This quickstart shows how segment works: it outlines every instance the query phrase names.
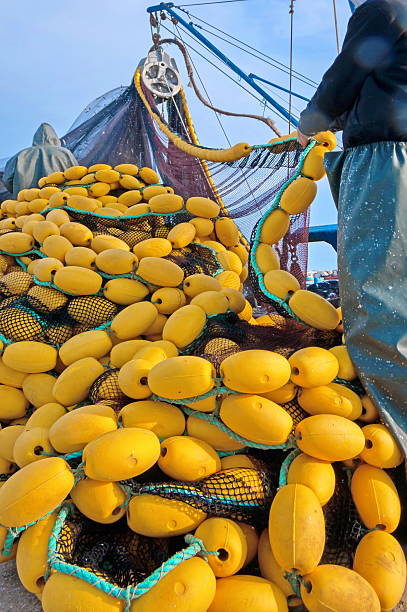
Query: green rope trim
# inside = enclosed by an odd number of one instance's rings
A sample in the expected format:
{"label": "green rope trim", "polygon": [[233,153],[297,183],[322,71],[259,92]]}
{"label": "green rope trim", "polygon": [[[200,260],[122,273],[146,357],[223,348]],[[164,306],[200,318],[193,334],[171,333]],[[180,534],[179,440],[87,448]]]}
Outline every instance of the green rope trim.
{"label": "green rope trim", "polygon": [[121,588],[108,582],[85,569],[69,563],[63,560],[57,551],[58,540],[64,524],[69,515],[73,512],[73,504],[67,503],[62,506],[58,515],[48,543],[48,568],[45,577],[47,580],[52,570],[79,578],[90,584],[108,595],[126,601],[126,606],[125,610],[129,610],[131,601],[140,597],[146,593],[158,583],[163,577],[169,573],[182,562],[198,555],[205,556],[216,553],[206,550],[202,541],[191,535],[185,536],[185,540],[188,545],[188,547],[178,552],[166,561],[147,578],[135,586],[130,585],[126,588]]}
{"label": "green rope trim", "polygon": [[280,468],[278,489],[284,487],[287,483],[287,479],[288,473],[290,466],[294,459],[302,453],[301,449],[296,448],[286,457],[282,464]]}
{"label": "green rope trim", "polygon": [[283,144],[287,142],[297,141],[297,137],[288,137],[290,138],[285,138],[281,140],[270,143],[256,145],[252,145],[249,147],[253,150],[267,148],[272,148],[278,145]]}
{"label": "green rope trim", "polygon": [[[38,519],[32,522],[19,527],[7,527],[7,533],[4,542],[2,554],[7,557],[11,552],[14,542],[21,534],[23,532],[46,518],[58,509],[59,505]],[[4,527],[4,525],[0,525]]]}
{"label": "green rope trim", "polygon": [[[261,219],[258,225],[251,249],[250,256],[250,264],[256,275],[261,291],[265,295],[271,300],[278,303],[289,315],[297,321],[309,327],[312,327],[295,315],[288,303],[288,296],[283,300],[268,291],[264,283],[264,275],[257,266],[256,257],[257,248],[260,243],[260,237],[262,228],[265,222],[273,211],[278,208],[283,194],[287,187],[299,177],[306,157],[313,147],[317,144],[317,140],[311,140],[309,144],[301,154],[297,168],[294,174],[285,182],[277,193],[268,211]],[[280,143],[272,143],[275,145]],[[282,140],[281,143],[286,141]]]}
{"label": "green rope trim", "polygon": [[33,280],[35,284],[52,288],[61,293],[72,297],[78,297],[95,296],[99,296],[103,297],[103,293],[101,289],[97,293],[82,295],[84,294],[74,294],[67,291],[62,290],[51,281],[40,281],[34,274],[33,276]]}
{"label": "green rope trim", "polygon": [[292,588],[294,593],[297,597],[301,599],[301,594],[300,587],[302,583],[302,577],[295,568],[290,572],[284,572],[284,577],[290,584]]}
{"label": "green rope trim", "polygon": [[[34,254],[41,256],[43,258],[47,257],[46,255],[36,249],[32,249],[27,251],[19,253],[12,253],[2,250],[0,250],[0,254],[8,255],[13,257],[17,259],[17,258]],[[23,264],[19,262],[19,265],[25,265]]]}
{"label": "green rope trim", "polygon": [[203,400],[213,396],[218,395],[236,394],[239,392],[231,390],[225,387],[220,384],[223,379],[214,379],[215,383],[215,387],[206,393],[199,396],[192,397],[188,398],[171,399],[156,395],[157,394],[153,394],[149,397],[156,401],[161,401],[174,404],[176,405],[185,406],[188,404]]}

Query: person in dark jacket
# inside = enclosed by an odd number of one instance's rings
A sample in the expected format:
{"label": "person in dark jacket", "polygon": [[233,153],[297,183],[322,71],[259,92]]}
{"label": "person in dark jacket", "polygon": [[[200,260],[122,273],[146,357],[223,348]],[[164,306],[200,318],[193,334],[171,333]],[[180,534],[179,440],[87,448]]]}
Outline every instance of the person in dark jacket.
{"label": "person in dark jacket", "polygon": [[40,178],[56,171],[62,171],[69,167],[77,164],[76,157],[67,149],[62,147],[59,139],[55,131],[52,126],[46,123],[42,123],[34,134],[32,146],[21,151],[8,160],[5,167],[3,178],[3,182],[8,190],[16,197],[19,191],[25,188],[37,187]]}
{"label": "person in dark jacket", "polygon": [[313,98],[301,115],[298,133],[298,141],[305,147],[311,136],[330,127],[340,119],[343,127],[344,152],[327,153],[325,162],[332,192],[338,208],[338,262],[341,297],[347,347],[365,388],[382,416],[394,433],[406,454],[407,447],[407,214],[407,0],[354,0],[358,7],[351,18],[341,52],[324,76]]}

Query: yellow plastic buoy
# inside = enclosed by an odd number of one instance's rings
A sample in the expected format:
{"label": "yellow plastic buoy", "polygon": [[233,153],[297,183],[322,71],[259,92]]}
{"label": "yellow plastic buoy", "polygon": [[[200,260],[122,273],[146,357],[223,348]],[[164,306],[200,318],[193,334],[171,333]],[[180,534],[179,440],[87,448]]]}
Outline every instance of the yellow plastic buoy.
{"label": "yellow plastic buoy", "polygon": [[40,428],[50,429],[53,424],[61,417],[66,414],[66,408],[60,404],[53,402],[51,403],[45,404],[35,410],[31,416],[28,419],[25,425],[25,430],[28,431],[31,429],[39,427]]}
{"label": "yellow plastic buoy", "polygon": [[143,301],[128,306],[119,312],[114,318],[111,324],[111,329],[119,339],[124,340],[135,338],[143,334],[154,322],[157,317],[158,312],[155,306],[149,302]]}
{"label": "yellow plastic buoy", "polygon": [[70,495],[72,500],[81,513],[93,521],[105,524],[110,524],[117,521],[125,514],[126,510],[125,505],[126,497],[122,489],[115,482],[106,482],[98,481],[87,478],[78,482],[72,490]]}
{"label": "yellow plastic buoy", "polygon": [[272,351],[260,350],[245,350],[228,357],[221,363],[220,372],[225,386],[241,393],[251,393],[260,394],[277,389],[287,383],[290,377],[290,367],[288,361],[281,355]]}
{"label": "yellow plastic buoy", "polygon": [[279,270],[280,266],[280,260],[277,252],[273,249],[271,245],[264,243],[260,242],[257,246],[255,252],[255,258],[257,266],[261,273],[265,274],[270,271],[275,270]]}
{"label": "yellow plastic buoy", "polygon": [[0,429],[0,457],[6,461],[12,463],[14,462],[14,449],[15,443],[24,431],[24,425],[11,425]]}
{"label": "yellow plastic buoy", "polygon": [[233,451],[243,449],[245,445],[237,441],[214,425],[193,415],[190,415],[187,420],[187,431],[189,435],[197,438],[206,442],[218,451]]}
{"label": "yellow plastic buoy", "polygon": [[61,457],[51,457],[25,466],[10,477],[0,490],[0,524],[9,527],[19,527],[38,520],[57,507],[66,497],[74,485],[74,476],[69,466]]}
{"label": "yellow plastic buoy", "polygon": [[158,464],[161,470],[167,475],[176,480],[187,481],[196,481],[208,476],[220,470],[221,466],[219,455],[210,445],[203,441],[189,436],[174,436],[164,440],[161,444],[161,452],[158,460]]}
{"label": "yellow plastic buoy", "polygon": [[360,455],[362,460],[371,465],[382,468],[392,468],[398,466],[403,462],[404,458],[396,440],[392,434],[385,425],[376,423],[362,427],[362,431],[365,437],[365,446]]}
{"label": "yellow plastic buoy", "polygon": [[287,612],[288,608],[286,598],[279,587],[265,579],[256,576],[248,575],[236,575],[217,580],[215,597],[207,612]]}
{"label": "yellow plastic buoy", "polygon": [[322,506],[326,504],[333,495],[335,487],[335,473],[332,465],[328,462],[316,459],[303,453],[294,458],[289,468],[287,476],[287,484],[302,484],[309,487],[315,494],[318,498]]}
{"label": "yellow plastic buoy", "polygon": [[195,532],[195,537],[199,538],[203,543],[206,550],[213,551],[218,554],[208,555],[208,562],[216,577],[219,578],[230,576],[236,573],[243,567],[247,554],[247,543],[243,531],[236,522],[226,518],[221,518],[213,517],[204,521]]}
{"label": "yellow plastic buoy", "polygon": [[233,455],[226,456],[221,459],[221,469],[224,470],[235,468],[247,468],[256,469],[256,464],[250,456],[243,454],[235,454]]}
{"label": "yellow plastic buoy", "polygon": [[210,391],[214,386],[214,369],[212,364],[206,360],[202,358],[194,356],[179,356],[172,357],[155,365],[148,373],[148,385],[152,392],[161,397],[169,399],[183,399],[197,397]]}
{"label": "yellow plastic buoy", "polygon": [[132,359],[123,365],[120,369],[118,376],[118,385],[120,389],[124,394],[133,399],[137,399],[141,400],[150,397],[152,392],[148,384],[148,374],[153,366],[149,361],[142,359]]}
{"label": "yellow plastic buoy", "polygon": [[286,410],[279,405],[263,397],[256,395],[237,395],[233,394],[225,398],[222,402],[220,410],[220,418],[232,431],[247,439],[257,443],[269,445],[279,445],[286,442],[293,426],[293,420]]}
{"label": "yellow plastic buoy", "polygon": [[358,395],[353,391],[342,384],[334,383],[322,386],[301,389],[298,394],[298,403],[305,411],[312,415],[319,414],[332,414],[345,417],[353,421],[359,418],[362,412],[362,404]]}
{"label": "yellow plastic buoy", "polygon": [[22,390],[4,385],[0,385],[0,420],[10,420],[22,417],[24,416],[29,405],[28,401],[25,397]]}
{"label": "yellow plastic buoy", "polygon": [[300,289],[300,285],[297,279],[290,273],[284,270],[272,269],[265,273],[264,282],[266,289],[269,293],[283,300],[292,295],[296,291]]}
{"label": "yellow plastic buoy", "polygon": [[184,293],[181,289],[175,288],[166,288],[161,288],[154,292],[151,297],[151,301],[156,307],[159,313],[167,315],[171,314],[186,304],[186,298]]}
{"label": "yellow plastic buoy", "polygon": [[131,402],[123,407],[119,413],[119,417],[124,427],[139,427],[153,431],[160,439],[166,439],[175,436],[182,436],[185,429],[185,418],[183,412],[177,407],[171,404],[164,402],[148,400]]}
{"label": "yellow plastic buoy", "polygon": [[304,577],[301,586],[301,596],[304,604],[309,612],[325,612],[329,610],[341,612],[380,612],[380,603],[377,594],[365,579],[353,570],[337,565],[321,565],[310,574]]}
{"label": "yellow plastic buoy", "polygon": [[23,432],[16,441],[13,451],[14,461],[20,468],[30,463],[44,459],[45,454],[50,455],[54,452],[49,440],[48,430],[44,428],[33,428]]}
{"label": "yellow plastic buoy", "polygon": [[353,569],[365,579],[371,585],[378,596],[383,611],[389,611],[396,607],[402,597],[406,582],[406,560],[402,547],[392,535],[384,531],[376,530],[365,535],[360,541],[356,549],[353,564]]}
{"label": "yellow plastic buoy", "polygon": [[198,273],[187,277],[183,283],[183,290],[186,296],[192,298],[199,294],[203,292],[210,291],[221,291],[222,288],[221,285],[217,279],[208,275],[200,273]]}
{"label": "yellow plastic buoy", "polygon": [[251,525],[239,521],[238,523],[237,523],[243,532],[246,540],[247,548],[247,552],[243,567],[244,567],[253,561],[257,554],[259,539],[256,528]]}
{"label": "yellow plastic buoy", "polygon": [[195,340],[201,333],[206,323],[207,317],[204,309],[197,305],[189,304],[180,308],[170,315],[164,326],[163,333],[163,339],[174,343],[179,348],[185,348]]}
{"label": "yellow plastic buoy", "polygon": [[16,560],[16,565],[19,578],[25,589],[37,595],[41,594],[45,585],[45,576],[48,566],[48,543],[57,517],[57,513],[52,513],[32,526],[22,533],[18,545]]}
{"label": "yellow plastic buoy", "polygon": [[23,384],[23,392],[27,400],[36,408],[48,403],[54,402],[54,397],[52,391],[56,379],[54,375],[43,373],[39,373],[35,374],[30,374],[25,377]]}
{"label": "yellow plastic buoy", "polygon": [[225,296],[221,292],[211,291],[203,292],[196,296],[192,299],[190,305],[199,306],[205,313],[208,316],[224,313],[229,309],[229,302]]}
{"label": "yellow plastic buoy", "polygon": [[271,245],[278,243],[283,236],[287,233],[290,223],[290,217],[288,213],[281,209],[277,208],[268,214],[261,228],[260,241]]}
{"label": "yellow plastic buoy", "polygon": [[110,362],[113,367],[117,368],[121,368],[124,364],[133,359],[134,356],[139,349],[150,344],[149,340],[139,339],[131,340],[120,342],[114,346],[111,350],[110,355]]}
{"label": "yellow plastic buoy", "polygon": [[317,186],[313,180],[301,176],[292,182],[283,192],[280,202],[280,207],[291,215],[299,214],[305,211],[312,203],[317,193]]}
{"label": "yellow plastic buoy", "polygon": [[368,395],[361,396],[362,408],[362,413],[359,418],[360,421],[367,423],[373,423],[379,419],[379,413],[377,408],[372,401]]}
{"label": "yellow plastic buoy", "polygon": [[145,299],[149,292],[145,284],[137,280],[126,278],[118,278],[116,279],[112,279],[107,282],[103,288],[103,293],[105,298],[116,304],[127,306],[136,303],[141,302]]}
{"label": "yellow plastic buoy", "polygon": [[144,472],[153,466],[160,456],[160,441],[152,431],[139,428],[124,428],[116,431],[110,432],[95,439],[88,443],[83,452],[84,470],[86,475],[91,479],[111,482],[132,478]]}
{"label": "yellow plastic buoy", "polygon": [[392,533],[397,527],[400,521],[401,509],[400,501],[397,490],[390,476],[382,469],[365,464],[361,464],[353,473],[351,484],[351,489],[352,497],[361,518],[365,526],[369,529],[373,529],[377,528]]}
{"label": "yellow plastic buoy", "polygon": [[285,577],[285,570],[279,566],[273,554],[270,544],[268,530],[266,527],[262,532],[259,540],[258,551],[258,560],[261,576],[279,587],[280,589],[287,598],[290,605],[297,605],[301,602],[296,598],[290,583]]}
{"label": "yellow plastic buoy", "polygon": [[84,357],[68,366],[58,377],[53,388],[53,394],[56,401],[64,406],[68,406],[79,403],[85,400],[88,395],[90,387],[93,383],[104,371],[103,366],[94,357]]}
{"label": "yellow plastic buoy", "polygon": [[305,453],[319,459],[331,462],[336,461],[343,461],[358,456],[364,447],[365,441],[361,428],[353,422],[344,417],[335,415],[324,415],[316,415],[306,418],[297,425],[295,432],[298,447]]}
{"label": "yellow plastic buoy", "polygon": [[194,401],[186,405],[191,409],[196,410],[200,412],[213,412],[216,408],[217,404],[215,395],[213,395],[208,397],[201,400]]}
{"label": "yellow plastic buoy", "polygon": [[345,380],[351,380],[356,379],[358,375],[355,367],[352,361],[351,361],[347,347],[343,345],[333,347],[329,350],[337,359],[339,364],[338,377]]}
{"label": "yellow plastic buoy", "polygon": [[171,537],[186,534],[194,529],[207,518],[207,514],[201,510],[187,503],[181,501],[168,499],[156,495],[148,494],[141,494],[133,497],[129,502],[127,521],[130,528],[137,533],[149,537]]}
{"label": "yellow plastic buoy", "polygon": [[164,257],[170,254],[172,250],[172,244],[168,239],[164,238],[159,238],[155,237],[146,239],[138,243],[133,247],[133,251],[138,258],[140,260],[146,257]]}
{"label": "yellow plastic buoy", "polygon": [[278,404],[283,404],[287,403],[291,401],[296,397],[297,393],[297,388],[295,384],[290,381],[278,389],[262,394],[262,396]]}
{"label": "yellow plastic buoy", "polygon": [[300,484],[288,484],[280,489],[272,502],[269,518],[269,535],[271,547],[278,564],[289,573],[295,569],[302,575],[313,571],[319,563],[323,553],[325,542],[325,524],[320,502],[313,491],[307,486]]}
{"label": "yellow plastic buoy", "polygon": [[332,304],[319,295],[310,291],[300,289],[292,295],[289,301],[289,306],[297,317],[309,325],[321,330],[332,330],[336,328],[340,319],[337,311]]}
{"label": "yellow plastic buoy", "polygon": [[65,342],[59,349],[59,356],[63,363],[68,366],[80,359],[87,357],[94,357],[95,359],[99,359],[108,353],[112,347],[112,343],[107,333],[102,330],[90,330],[92,331],[83,332],[74,336]]}
{"label": "yellow plastic buoy", "polygon": [[60,453],[69,453],[78,451],[84,448],[87,443],[96,438],[106,433],[117,429],[117,424],[115,412],[111,407],[100,404],[83,406],[65,414],[52,425],[49,431],[49,435],[52,446]]}
{"label": "yellow plastic buoy", "polygon": [[74,610],[105,612],[123,612],[124,606],[123,600],[118,599],[106,594],[101,590],[85,581],[79,578],[65,574],[56,572],[51,574],[45,585],[44,589],[42,593],[41,601],[44,612],[71,612]]}
{"label": "yellow plastic buoy", "polygon": [[130,608],[131,612],[154,612],[158,610],[167,611],[175,610],[195,612],[203,612],[209,609],[210,604],[214,598],[216,586],[216,580],[208,563],[201,558],[195,557],[181,563],[165,576],[149,591],[138,599],[133,601]]}
{"label": "yellow plastic buoy", "polygon": [[205,197],[190,197],[186,202],[186,208],[192,215],[209,219],[217,217],[219,215],[220,209],[219,205],[212,200]]}
{"label": "yellow plastic buoy", "polygon": [[55,368],[57,357],[57,352],[55,348],[44,343],[32,341],[20,341],[9,345],[6,347],[2,356],[3,362],[6,366],[19,372],[28,373],[38,373],[50,371]]}
{"label": "yellow plastic buoy", "polygon": [[317,387],[331,383],[338,373],[339,367],[339,363],[335,356],[328,350],[318,347],[306,347],[293,353],[288,360],[291,367],[291,379],[294,384],[303,387]]}

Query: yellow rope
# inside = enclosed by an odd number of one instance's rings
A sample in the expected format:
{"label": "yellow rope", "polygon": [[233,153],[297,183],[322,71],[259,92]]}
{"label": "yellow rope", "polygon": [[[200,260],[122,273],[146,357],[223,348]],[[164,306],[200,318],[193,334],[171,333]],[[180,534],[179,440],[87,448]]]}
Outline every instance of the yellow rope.
{"label": "yellow rope", "polygon": [[[230,214],[220,195],[215,182],[212,177],[206,160],[200,160],[202,167],[209,183],[215,195],[217,201],[225,215],[230,216]],[[180,94],[187,123],[187,126],[194,144],[199,145],[198,137],[195,130],[190,112],[187,103],[185,92],[181,86]],[[239,237],[242,243],[248,252],[250,249],[250,244],[239,229]]]}
{"label": "yellow rope", "polygon": [[145,96],[141,86],[141,68],[138,68],[134,76],[134,83],[138,94],[142,100],[147,110],[162,131],[176,147],[188,154],[203,160],[218,162],[228,162],[237,160],[247,156],[251,150],[249,143],[239,143],[228,149],[205,149],[188,143],[171,131],[168,127],[152,109]]}

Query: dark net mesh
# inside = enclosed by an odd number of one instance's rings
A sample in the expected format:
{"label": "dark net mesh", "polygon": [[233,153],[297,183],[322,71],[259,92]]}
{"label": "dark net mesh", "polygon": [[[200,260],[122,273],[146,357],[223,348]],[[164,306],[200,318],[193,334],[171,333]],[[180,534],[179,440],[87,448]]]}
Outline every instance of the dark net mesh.
{"label": "dark net mesh", "polygon": [[[102,161],[114,165],[123,162],[133,162],[141,166],[152,166],[157,169],[164,183],[173,187],[175,192],[186,198],[193,196],[202,196],[217,200],[214,186],[207,174],[212,177],[219,195],[230,214],[236,221],[245,237],[249,237],[253,227],[271,205],[279,189],[295,173],[302,150],[294,140],[270,148],[253,150],[247,158],[230,163],[207,163],[185,153],[173,145],[160,130],[148,112],[132,83],[128,88],[121,90],[119,95],[92,117],[69,132],[63,139],[63,144],[73,152],[81,164],[88,165]],[[308,214],[304,214],[292,217],[290,230],[278,246],[283,267],[291,271],[304,287],[307,262]],[[178,94],[168,102],[168,124],[171,130],[189,142],[193,142],[193,136],[187,120],[182,96]],[[161,115],[151,92],[143,88],[144,93],[153,111]]]}
{"label": "dark net mesh", "polygon": [[337,344],[340,338],[337,332],[323,331],[308,327],[291,319],[278,318],[273,325],[264,326],[251,324],[245,321],[240,321],[234,313],[227,313],[212,317],[208,320],[203,335],[188,351],[195,355],[203,357],[217,366],[229,355],[245,350],[256,349],[271,350],[288,357],[295,351],[308,346],[319,346],[325,348],[329,348]]}
{"label": "dark net mesh", "polygon": [[124,518],[110,525],[96,523],[88,519],[79,513],[75,513],[64,523],[58,541],[56,554],[67,563],[84,568],[118,587],[125,588],[129,585],[134,585],[146,578],[165,561],[178,549],[182,547],[182,541],[178,540],[174,542],[167,539],[151,538],[139,535],[129,529]]}
{"label": "dark net mesh", "polygon": [[[112,235],[124,241],[131,249],[137,244],[144,240],[151,238],[166,238],[170,230],[177,224],[188,221],[193,217],[187,212],[170,215],[146,215],[140,218],[123,217],[112,219],[69,210],[69,214],[74,220],[83,224],[90,228],[94,235],[104,234]],[[170,255],[165,258],[179,265],[187,276],[197,273],[203,273],[213,276],[222,269],[213,250],[200,244],[191,244],[181,249],[173,249]]]}
{"label": "dark net mesh", "polygon": [[278,463],[274,460],[267,463],[267,468],[262,462],[260,469],[242,468],[231,468],[216,473],[197,482],[162,482],[141,484],[134,480],[123,481],[136,494],[148,493],[168,499],[182,501],[213,516],[225,517],[261,527],[267,523],[270,505],[277,488],[279,467]]}
{"label": "dark net mesh", "polygon": [[92,404],[111,402],[115,407],[119,408],[132,401],[121,390],[118,383],[119,368],[110,368],[96,379],[92,385],[89,392],[89,399]]}
{"label": "dark net mesh", "polygon": [[321,563],[342,565],[351,568],[353,559],[353,554],[358,543],[366,532],[360,520],[351,495],[347,472],[338,464],[334,464],[336,483],[334,494],[323,509],[325,518],[326,540],[324,552]]}

